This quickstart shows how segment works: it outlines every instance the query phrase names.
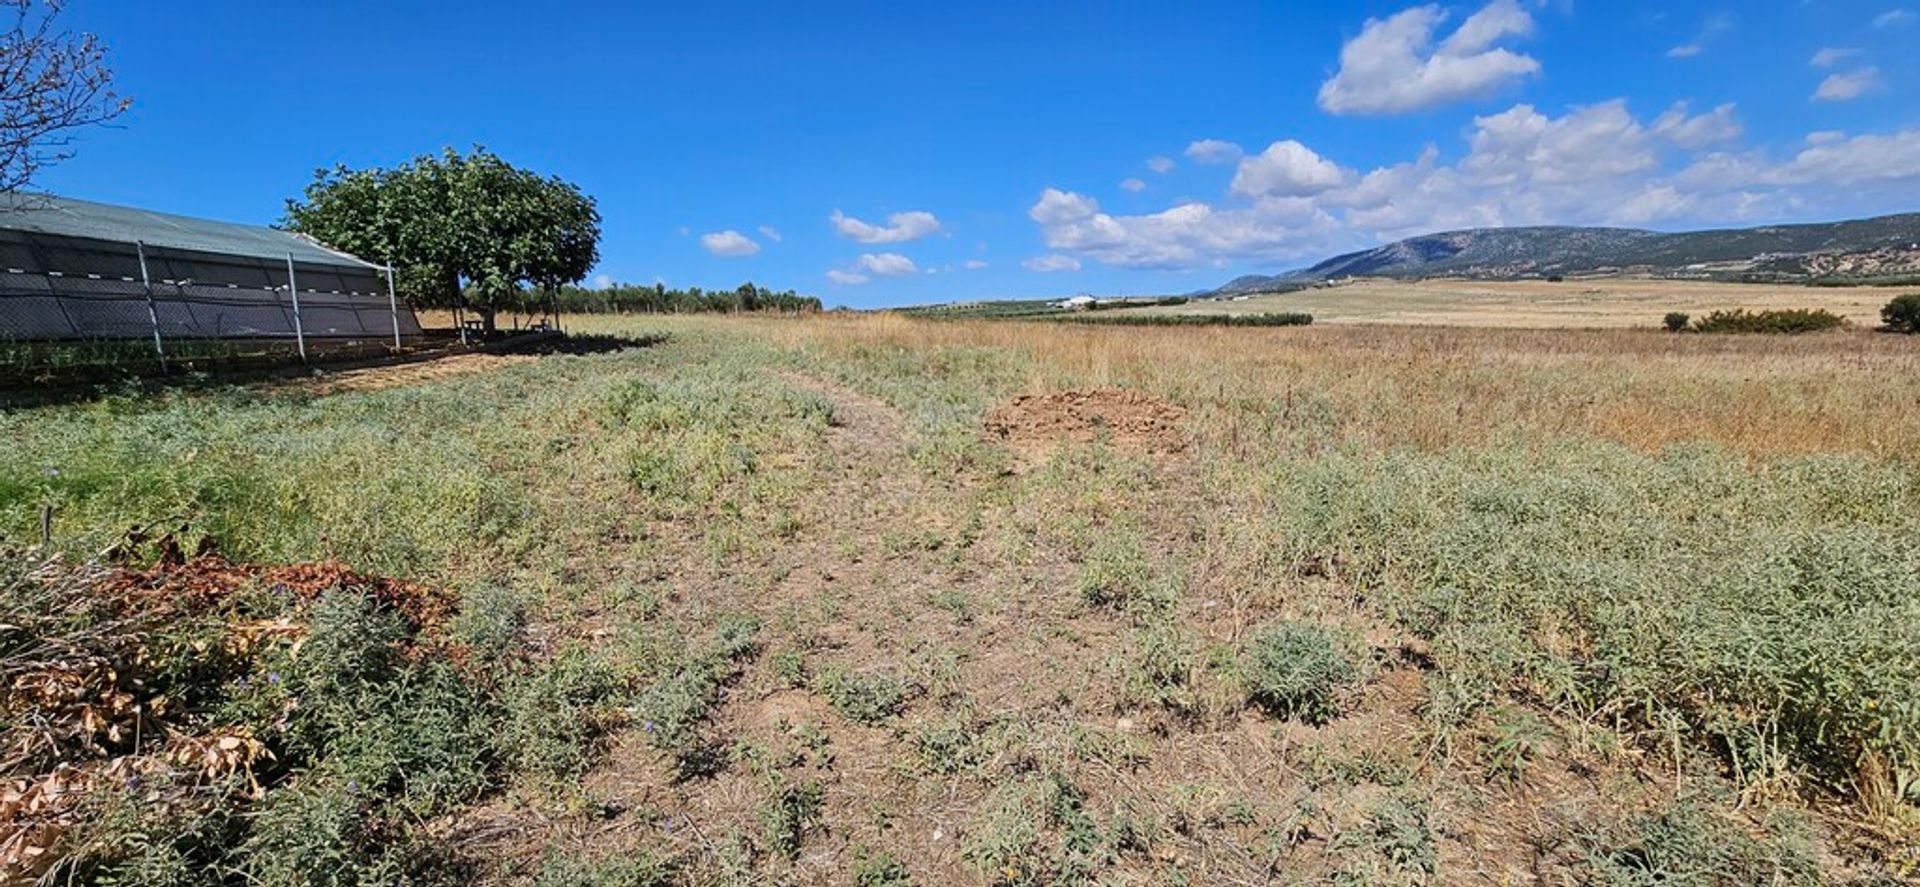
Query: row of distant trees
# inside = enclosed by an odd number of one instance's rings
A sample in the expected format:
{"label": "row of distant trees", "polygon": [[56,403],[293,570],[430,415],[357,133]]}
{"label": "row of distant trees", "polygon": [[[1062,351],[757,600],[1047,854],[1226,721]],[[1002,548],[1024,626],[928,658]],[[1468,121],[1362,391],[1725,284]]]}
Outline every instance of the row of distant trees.
{"label": "row of distant trees", "polygon": [[760,312],[811,313],[820,311],[823,305],[817,297],[802,295],[792,290],[776,291],[747,282],[732,290],[703,290],[698,287],[671,290],[663,284],[644,286],[620,284],[594,289],[570,285],[559,288],[555,302],[560,311],[571,313],[668,314]]}

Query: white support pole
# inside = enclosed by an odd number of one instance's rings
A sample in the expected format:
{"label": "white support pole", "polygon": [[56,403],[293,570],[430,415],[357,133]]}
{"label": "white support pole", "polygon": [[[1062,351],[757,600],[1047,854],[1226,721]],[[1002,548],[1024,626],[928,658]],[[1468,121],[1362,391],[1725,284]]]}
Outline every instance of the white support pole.
{"label": "white support pole", "polygon": [[167,364],[148,267],[144,253],[144,243],[136,240],[136,251],[141,273],[144,294],[152,328],[154,345],[162,373],[167,372]]}
{"label": "white support pole", "polygon": [[289,290],[292,300],[292,307],[298,352],[303,363],[307,363],[307,355],[305,347],[303,327],[299,307],[297,284],[292,254],[288,252],[287,257],[287,269],[289,273]]}
{"label": "white support pole", "polygon": [[398,351],[401,347],[401,336],[397,313],[397,297],[394,279],[394,269],[390,264],[386,269],[386,273],[389,291],[390,310],[392,317],[394,341],[394,348]]}

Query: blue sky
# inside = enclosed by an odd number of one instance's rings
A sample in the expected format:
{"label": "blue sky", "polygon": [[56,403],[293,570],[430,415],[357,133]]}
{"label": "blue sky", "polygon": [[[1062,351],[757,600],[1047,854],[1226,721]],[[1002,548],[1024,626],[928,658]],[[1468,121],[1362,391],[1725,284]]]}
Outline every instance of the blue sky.
{"label": "blue sky", "polygon": [[86,133],[75,158],[42,177],[52,192],[213,218],[268,223],[322,165],[387,165],[438,147],[482,144],[520,165],[570,178],[598,199],[605,223],[598,279],[728,288],[746,279],[856,307],[1066,293],[1180,293],[1429,230],[1496,224],[1620,224],[1666,229],[1813,220],[1920,209],[1920,3],[1915,0],[1742,2],[1523,0],[1427,5],[1407,3],[812,3],[204,2],[182,7],[134,0],[72,0],[66,17],[110,42],[119,85],[137,104],[115,127]]}

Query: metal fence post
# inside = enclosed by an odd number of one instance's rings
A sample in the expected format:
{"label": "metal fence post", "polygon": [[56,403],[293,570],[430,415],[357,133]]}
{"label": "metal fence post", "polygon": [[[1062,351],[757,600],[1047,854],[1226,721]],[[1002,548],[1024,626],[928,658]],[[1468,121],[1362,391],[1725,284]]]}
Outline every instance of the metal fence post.
{"label": "metal fence post", "polygon": [[162,341],[162,337],[150,278],[142,241],[136,241],[136,251],[142,278],[143,290],[152,328],[154,345],[162,373],[167,372],[167,360]]}
{"label": "metal fence post", "polygon": [[300,314],[293,256],[289,251],[287,255],[287,269],[289,273],[289,289],[292,300],[292,307],[298,352],[303,363],[307,363],[307,355],[304,342],[304,334]]}
{"label": "metal fence post", "polygon": [[392,317],[394,341],[394,346],[397,351],[401,348],[401,336],[397,313],[397,297],[394,276],[394,270],[391,264],[386,268],[386,273],[389,291],[390,310]]}

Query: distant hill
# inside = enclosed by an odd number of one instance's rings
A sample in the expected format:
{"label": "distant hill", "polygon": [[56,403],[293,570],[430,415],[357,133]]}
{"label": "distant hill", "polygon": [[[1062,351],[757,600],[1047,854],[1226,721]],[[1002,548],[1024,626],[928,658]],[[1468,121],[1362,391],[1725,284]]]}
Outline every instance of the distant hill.
{"label": "distant hill", "polygon": [[1678,233],[1664,233],[1634,229],[1582,227],[1521,227],[1474,229],[1426,235],[1328,259],[1308,268],[1273,276],[1243,275],[1212,292],[1219,295],[1292,289],[1350,276],[1508,279],[1620,273],[1699,279],[1857,283],[1920,277],[1920,213],[1841,222]]}

